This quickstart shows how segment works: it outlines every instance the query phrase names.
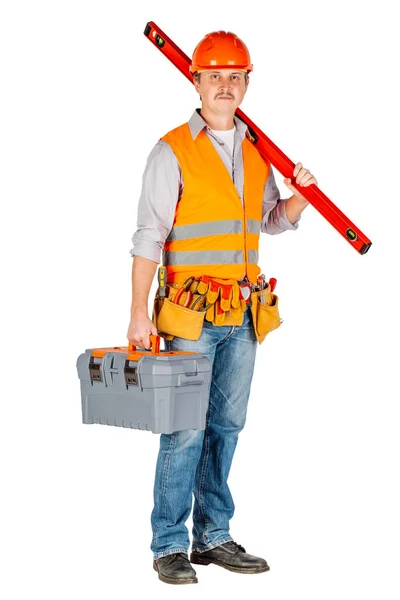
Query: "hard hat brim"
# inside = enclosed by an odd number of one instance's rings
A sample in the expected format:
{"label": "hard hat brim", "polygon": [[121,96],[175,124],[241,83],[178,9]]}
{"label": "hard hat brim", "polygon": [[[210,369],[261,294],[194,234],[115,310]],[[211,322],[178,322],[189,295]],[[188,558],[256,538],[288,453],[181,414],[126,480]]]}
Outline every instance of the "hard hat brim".
{"label": "hard hat brim", "polygon": [[249,72],[253,71],[253,64],[249,65],[207,65],[209,66],[191,65],[190,68],[190,73],[208,71],[213,71],[225,69],[242,71]]}

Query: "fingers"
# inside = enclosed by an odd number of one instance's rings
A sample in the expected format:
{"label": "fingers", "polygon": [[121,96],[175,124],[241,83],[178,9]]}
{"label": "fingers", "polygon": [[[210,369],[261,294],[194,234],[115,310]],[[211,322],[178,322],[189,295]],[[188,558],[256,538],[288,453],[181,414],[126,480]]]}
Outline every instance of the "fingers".
{"label": "fingers", "polygon": [[315,178],[308,170],[304,169],[302,169],[297,176],[296,181],[296,183],[302,186],[307,186],[313,184],[317,184],[317,180]]}
{"label": "fingers", "polygon": [[304,168],[301,162],[297,162],[294,168],[293,175],[296,178],[295,181],[298,185],[303,186],[308,186],[312,184],[318,184],[316,178],[310,173],[308,169]]}
{"label": "fingers", "polygon": [[134,340],[129,340],[132,344],[138,348],[151,349],[151,345],[149,336],[143,336],[145,337],[137,338],[132,339]]}
{"label": "fingers", "polygon": [[129,339],[129,341],[135,346],[139,348],[148,348],[150,345],[150,341],[148,336],[146,341],[146,336],[140,337],[136,336]]}
{"label": "fingers", "polygon": [[297,194],[299,193],[297,189],[292,185],[292,180],[289,178],[285,178],[284,181],[285,184],[288,188],[291,191],[295,194]]}
{"label": "fingers", "polygon": [[301,162],[297,162],[294,168],[293,174],[295,178],[296,177],[298,172],[302,169],[303,166]]}
{"label": "fingers", "polygon": [[128,336],[128,341],[132,343],[135,346],[139,348],[151,349],[150,335],[158,335],[158,330],[154,327],[149,331],[145,333],[137,333],[136,335]]}

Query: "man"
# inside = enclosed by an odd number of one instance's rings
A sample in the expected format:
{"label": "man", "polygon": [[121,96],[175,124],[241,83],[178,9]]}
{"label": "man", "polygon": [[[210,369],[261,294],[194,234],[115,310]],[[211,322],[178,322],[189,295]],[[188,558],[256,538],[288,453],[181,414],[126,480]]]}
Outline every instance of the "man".
{"label": "man", "polygon": [[[201,109],[194,112],[189,122],[170,132],[159,141],[150,154],[144,175],[138,214],[138,228],[133,237],[132,303],[127,339],[139,347],[150,348],[149,335],[158,333],[148,314],[148,296],[162,248],[168,281],[182,283],[189,274],[216,276],[228,280],[255,282],[260,269],[256,263],[259,232],[274,234],[297,229],[300,215],[308,203],[291,184],[291,178],[283,181],[294,194],[285,201],[280,200],[272,170],[246,136],[247,126],[234,115],[248,88],[252,67],[247,47],[236,35],[220,31],[206,35],[195,49],[190,70],[202,102]],[[243,547],[235,542],[229,532],[229,521],[235,511],[227,480],[239,433],[244,426],[257,346],[251,312],[247,305],[240,325],[217,325],[205,319],[199,340],[190,340],[175,336],[172,340],[165,339],[166,350],[194,351],[208,357],[213,366],[205,431],[191,430],[161,435],[154,487],[154,507],[151,515],[153,566],[162,581],[174,584],[197,583],[197,576],[191,564],[215,564],[239,573],[257,573],[270,570],[264,559],[246,553]],[[299,185],[306,186],[317,182],[308,170],[297,162],[293,175]],[[192,552],[188,560],[189,538],[185,523],[192,509],[192,495],[194,495]],[[241,226],[230,230],[232,222]],[[235,243],[245,251],[237,251]]]}

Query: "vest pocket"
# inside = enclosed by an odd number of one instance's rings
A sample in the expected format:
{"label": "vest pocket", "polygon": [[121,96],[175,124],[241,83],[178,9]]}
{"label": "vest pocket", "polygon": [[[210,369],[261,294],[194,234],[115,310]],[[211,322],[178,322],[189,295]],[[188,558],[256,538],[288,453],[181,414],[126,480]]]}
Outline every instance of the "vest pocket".
{"label": "vest pocket", "polygon": [[[176,304],[165,297],[161,300],[155,300],[155,310],[157,313],[155,325],[160,332],[190,340],[198,340],[201,334],[205,315],[204,311],[201,312],[187,308],[181,305]],[[158,304],[156,310],[156,302],[161,302],[161,308]]]}
{"label": "vest pocket", "polygon": [[265,304],[260,301],[260,295],[261,291],[252,292],[251,296],[252,300],[251,309],[255,333],[257,339],[259,343],[263,342],[267,334],[280,326],[281,322],[278,306],[279,298],[274,293],[264,290],[267,303]]}

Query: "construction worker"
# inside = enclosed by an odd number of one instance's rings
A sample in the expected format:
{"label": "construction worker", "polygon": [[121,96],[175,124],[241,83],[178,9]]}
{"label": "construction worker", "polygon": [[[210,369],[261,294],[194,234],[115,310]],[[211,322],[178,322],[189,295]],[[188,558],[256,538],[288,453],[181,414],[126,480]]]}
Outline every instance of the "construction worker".
{"label": "construction worker", "polygon": [[[309,202],[291,185],[292,179],[283,179],[293,195],[286,200],[281,200],[271,167],[247,138],[247,126],[234,114],[247,92],[252,65],[247,47],[234,33],[219,31],[205,36],[195,48],[190,69],[202,108],[195,110],[189,121],[165,135],[155,146],[148,157],[139,204],[137,229],[133,236],[132,303],[127,339],[136,346],[150,348],[149,334],[157,335],[157,329],[148,315],[148,296],[162,250],[168,281],[181,283],[191,274],[203,274],[228,280],[256,282],[259,233],[279,234],[284,231],[297,229],[300,215]],[[162,582],[174,584],[197,583],[196,573],[192,565],[212,563],[239,573],[258,573],[270,570],[266,560],[250,554],[230,536],[229,524],[234,512],[234,505],[227,481],[239,433],[243,429],[258,345],[250,309],[246,305],[240,325],[219,325],[205,319],[199,340],[192,340],[177,336],[165,341],[166,350],[195,351],[209,358],[212,368],[206,429],[182,431],[161,435],[154,485],[154,506],[151,514],[153,566]],[[300,187],[318,183],[315,178],[299,161],[293,170],[293,178]],[[188,559],[190,540],[185,523],[191,513],[193,496],[192,553]],[[244,235],[251,249],[245,253],[236,251],[235,244],[243,241]],[[247,218],[247,232],[234,224],[241,223]]]}

